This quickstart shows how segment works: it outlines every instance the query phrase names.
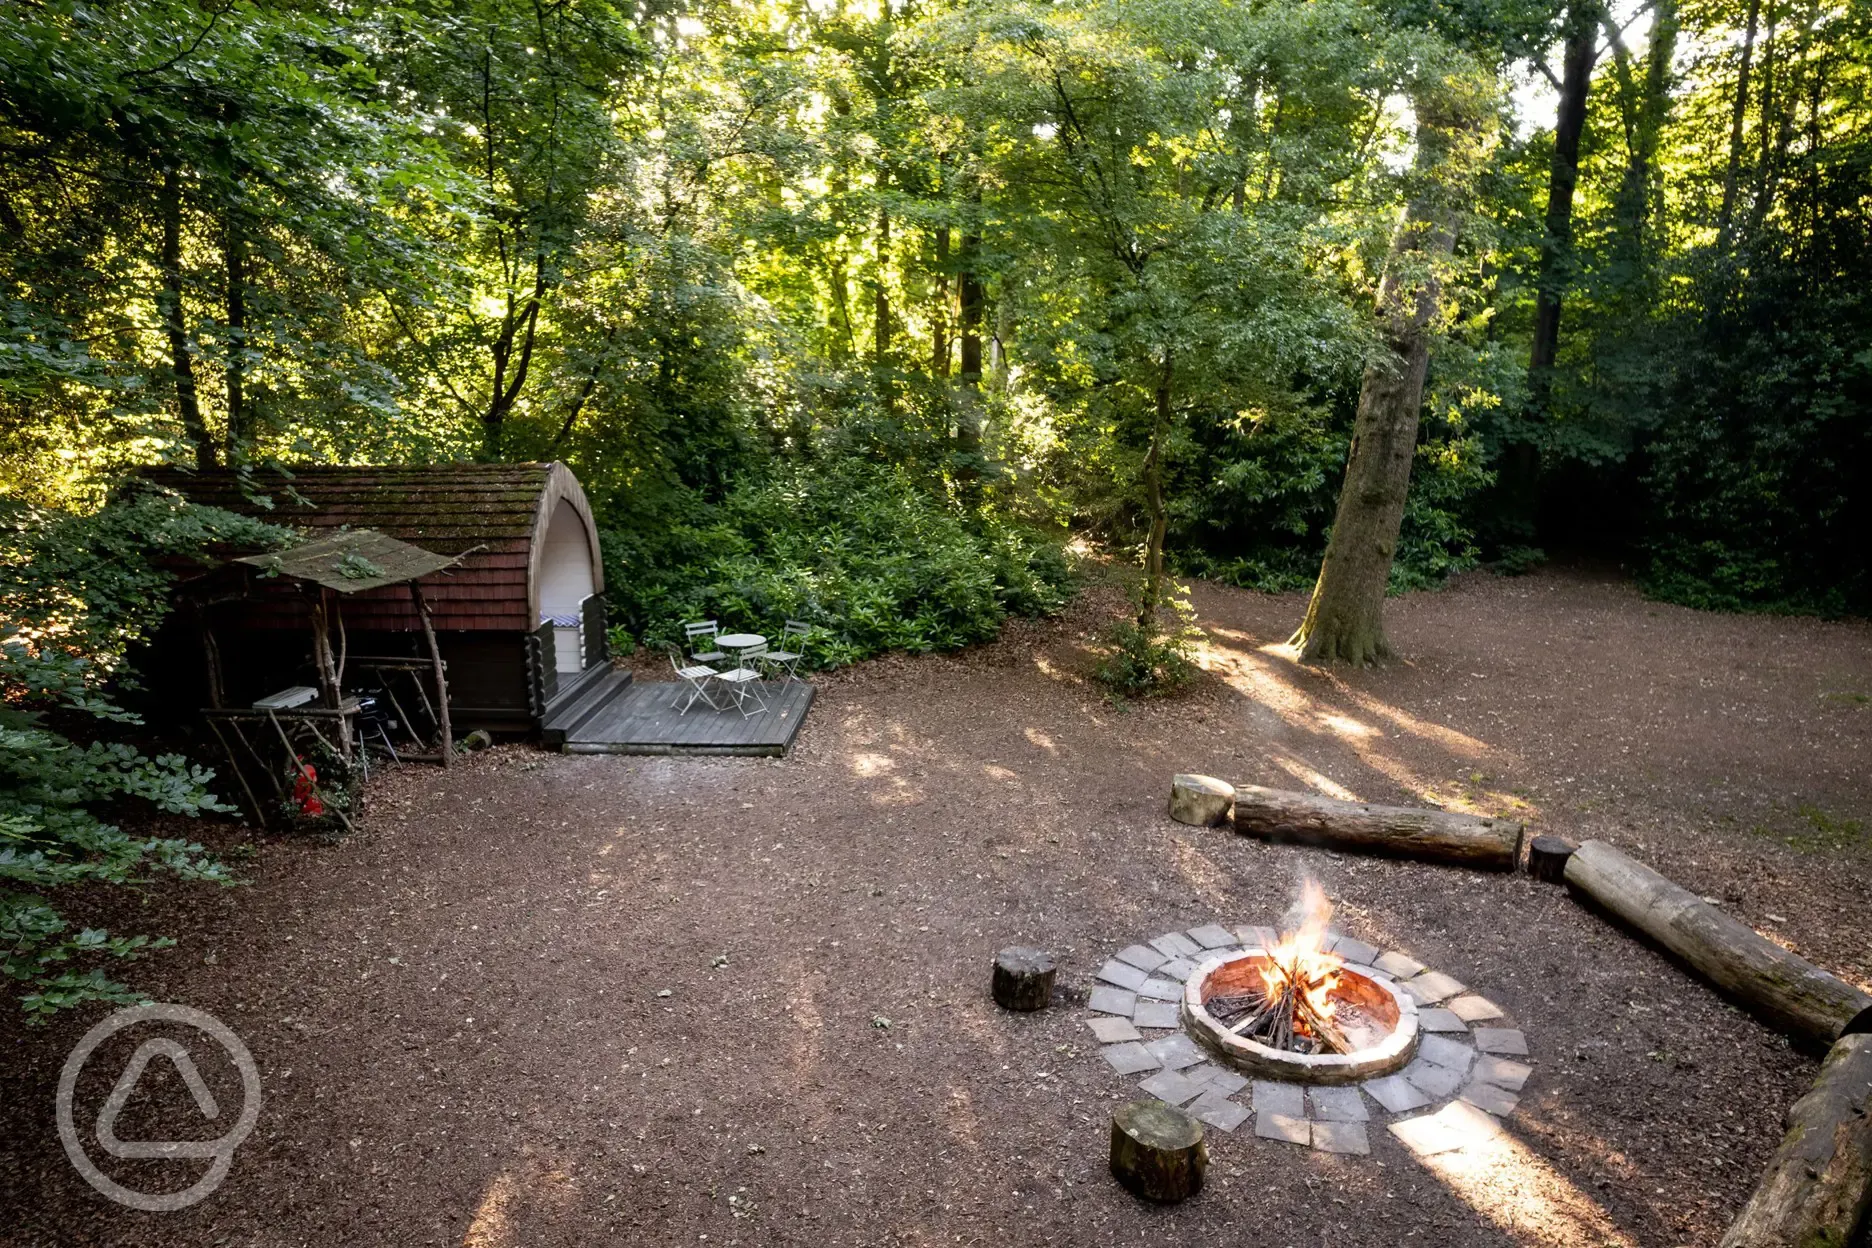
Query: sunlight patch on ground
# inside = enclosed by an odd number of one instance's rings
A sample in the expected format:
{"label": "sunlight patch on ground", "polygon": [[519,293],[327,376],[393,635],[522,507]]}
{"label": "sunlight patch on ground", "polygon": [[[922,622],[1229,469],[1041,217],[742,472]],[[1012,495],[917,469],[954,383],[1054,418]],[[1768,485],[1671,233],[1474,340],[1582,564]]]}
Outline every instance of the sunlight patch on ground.
{"label": "sunlight patch on ground", "polygon": [[1330,712],[1319,712],[1316,717],[1337,735],[1354,739],[1383,735],[1372,727],[1348,716]]}
{"label": "sunlight patch on ground", "polygon": [[[803,1089],[813,1087],[823,1062],[824,1022],[818,999],[824,990],[825,974],[797,956],[794,961],[793,991],[783,1008],[794,1025],[785,1036],[788,1062],[794,1088]],[[815,1097],[810,1099],[824,1117],[824,1108]]]}
{"label": "sunlight patch on ground", "polygon": [[958,1084],[951,1087],[949,1097],[949,1113],[945,1115],[945,1124],[949,1132],[958,1144],[974,1152],[980,1152],[979,1123],[973,1100],[967,1088]]}
{"label": "sunlight patch on ground", "polygon": [[509,1248],[514,1244],[509,1212],[519,1185],[512,1172],[503,1172],[495,1177],[485,1191],[462,1241],[463,1248]]}
{"label": "sunlight patch on ground", "polygon": [[1225,911],[1234,903],[1229,875],[1210,855],[1196,846],[1180,840],[1172,843],[1172,859],[1175,867],[1188,885],[1213,909]]}
{"label": "sunlight patch on ground", "polygon": [[889,755],[868,752],[854,754],[851,763],[851,769],[855,775],[865,778],[875,777],[895,769],[896,762]]}
{"label": "sunlight patch on ground", "polygon": [[1637,1243],[1617,1227],[1603,1208],[1538,1154],[1504,1131],[1471,1141],[1458,1150],[1418,1159],[1457,1195],[1520,1244],[1556,1248],[1637,1248]]}
{"label": "sunlight patch on ground", "polygon": [[1058,750],[1057,746],[1048,734],[1032,727],[1028,727],[1023,732],[1029,742],[1049,753],[1056,754]]}
{"label": "sunlight patch on ground", "polygon": [[1360,800],[1353,792],[1296,759],[1282,755],[1276,755],[1269,759],[1274,765],[1302,783],[1327,796],[1346,801],[1356,801]]}
{"label": "sunlight patch on ground", "polygon": [[1020,778],[1018,773],[997,764],[987,763],[982,765],[983,773],[993,779],[1010,783],[1018,782]]}
{"label": "sunlight patch on ground", "polygon": [[1401,761],[1373,751],[1360,751],[1359,758],[1362,763],[1385,776],[1416,800],[1434,805],[1441,805],[1441,800],[1437,794],[1435,785]]}
{"label": "sunlight patch on ground", "polygon": [[1493,754],[1495,748],[1482,741],[1454,729],[1424,720],[1360,691],[1342,688],[1342,693],[1367,714],[1387,720],[1400,730],[1433,742],[1464,758],[1476,759]]}
{"label": "sunlight patch on ground", "polygon": [[544,1169],[536,1158],[526,1167],[534,1172],[529,1180],[510,1169],[503,1171],[490,1182],[463,1237],[462,1248],[517,1248],[522,1242],[513,1225],[518,1203],[523,1197],[532,1202],[544,1202],[559,1210],[565,1209],[575,1193],[575,1181],[560,1168]]}

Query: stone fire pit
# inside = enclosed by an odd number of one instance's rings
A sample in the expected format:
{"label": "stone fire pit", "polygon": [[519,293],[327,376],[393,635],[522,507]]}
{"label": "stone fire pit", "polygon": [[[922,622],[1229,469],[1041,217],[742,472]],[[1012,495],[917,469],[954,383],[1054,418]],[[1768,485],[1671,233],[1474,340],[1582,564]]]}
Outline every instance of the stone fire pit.
{"label": "stone fire pit", "polygon": [[1532,1069],[1525,1037],[1492,1001],[1400,950],[1385,950],[1328,928],[1319,947],[1343,962],[1331,994],[1334,1024],[1354,1042],[1351,1054],[1281,1052],[1217,1035],[1220,1025],[1203,1003],[1249,984],[1282,936],[1271,926],[1209,923],[1124,946],[1096,970],[1085,1019],[1103,1063],[1141,1092],[1182,1109],[1222,1137],[1244,1128],[1256,1138],[1340,1154],[1369,1155],[1368,1125],[1375,1124],[1420,1156],[1463,1147],[1501,1128],[1489,1125],[1514,1113]]}
{"label": "stone fire pit", "polygon": [[1303,1053],[1273,1048],[1232,1032],[1205,1008],[1211,997],[1243,993],[1262,983],[1262,968],[1271,962],[1268,951],[1257,947],[1210,956],[1190,974],[1182,994],[1181,1015],[1184,1030],[1216,1059],[1253,1077],[1323,1085],[1356,1083],[1393,1073],[1408,1064],[1416,1054],[1419,1032],[1417,1003],[1372,968],[1341,965],[1330,997],[1336,1008],[1334,1021],[1357,1046],[1352,1053]]}

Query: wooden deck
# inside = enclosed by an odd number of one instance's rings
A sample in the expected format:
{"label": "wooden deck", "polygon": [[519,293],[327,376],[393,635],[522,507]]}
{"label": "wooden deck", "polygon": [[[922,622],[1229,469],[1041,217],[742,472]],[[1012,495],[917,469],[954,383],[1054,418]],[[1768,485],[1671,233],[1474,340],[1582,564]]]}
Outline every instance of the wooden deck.
{"label": "wooden deck", "polygon": [[759,687],[768,704],[767,710],[746,716],[731,706],[718,712],[699,701],[685,713],[676,709],[688,696],[687,686],[676,681],[638,681],[584,724],[568,733],[562,748],[568,753],[604,753],[656,755],[784,756],[804,719],[815,691],[805,682],[765,682]]}

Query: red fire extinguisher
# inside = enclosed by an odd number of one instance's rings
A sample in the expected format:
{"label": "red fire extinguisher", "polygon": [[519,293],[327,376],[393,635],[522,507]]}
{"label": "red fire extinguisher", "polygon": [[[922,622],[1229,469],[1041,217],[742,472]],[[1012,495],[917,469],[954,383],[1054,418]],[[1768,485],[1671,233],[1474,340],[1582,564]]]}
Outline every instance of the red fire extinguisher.
{"label": "red fire extinguisher", "polygon": [[317,792],[317,772],[313,766],[305,762],[302,756],[295,756],[297,774],[293,786],[293,799],[297,802],[301,816],[315,817],[325,814],[325,807]]}

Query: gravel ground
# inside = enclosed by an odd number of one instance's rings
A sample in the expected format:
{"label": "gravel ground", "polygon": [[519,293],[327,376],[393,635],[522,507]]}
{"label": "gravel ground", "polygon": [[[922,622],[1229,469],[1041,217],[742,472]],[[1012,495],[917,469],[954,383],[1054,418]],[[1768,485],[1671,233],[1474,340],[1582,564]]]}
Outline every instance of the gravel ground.
{"label": "gravel ground", "polygon": [[[138,1214],[110,1205],[74,1174],[57,1144],[51,1104],[65,1054],[101,1011],[32,1031],[0,1020],[0,1243],[24,1245],[832,1244],[1711,1245],[1744,1199],[1815,1062],[1553,888],[1513,878],[1278,847],[1170,823],[1162,813],[1171,772],[1522,815],[1538,830],[1612,839],[1804,955],[1864,985],[1872,976],[1867,741],[1872,738],[1872,628],[1856,623],[1706,615],[1646,602],[1624,583],[1588,572],[1473,578],[1387,608],[1405,662],[1354,674],[1301,670],[1275,650],[1304,602],[1199,585],[1208,674],[1184,699],[1113,706],[1086,683],[1087,639],[1117,599],[1095,590],[1058,621],[1014,624],[999,642],[957,656],[885,659],[830,677],[788,760],[685,760],[547,756],[516,745],[473,757],[456,773],[405,767],[376,784],[360,834],[337,843],[268,840],[248,866],[253,887],[154,904],[124,920],[182,938],[141,972],[156,997],[208,1009],[240,1033],[261,1068],[265,1109],[219,1192],[188,1211]],[[1515,1146],[1488,1165],[1427,1171],[1382,1130],[1364,1160],[1215,1134],[1210,1190],[1171,1210],[1141,1206],[1104,1173],[1108,1112],[1131,1087],[1100,1062],[1079,1006],[1105,954],[1174,927],[1278,915],[1303,871],[1323,880],[1350,934],[1412,953],[1498,1000],[1528,1033],[1536,1072],[1512,1125]],[[1018,941],[1057,951],[1069,1001],[1035,1017],[1000,1014],[985,997],[992,951]],[[156,1061],[117,1128],[124,1139],[208,1134],[171,1063]],[[110,1173],[158,1190],[192,1180],[202,1163],[110,1162]],[[87,1066],[79,1103],[99,1105],[134,1042],[120,1037]],[[241,1098],[229,1063],[204,1057],[201,1073],[227,1115]]]}

